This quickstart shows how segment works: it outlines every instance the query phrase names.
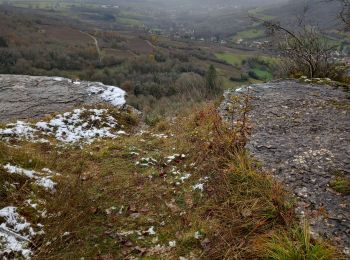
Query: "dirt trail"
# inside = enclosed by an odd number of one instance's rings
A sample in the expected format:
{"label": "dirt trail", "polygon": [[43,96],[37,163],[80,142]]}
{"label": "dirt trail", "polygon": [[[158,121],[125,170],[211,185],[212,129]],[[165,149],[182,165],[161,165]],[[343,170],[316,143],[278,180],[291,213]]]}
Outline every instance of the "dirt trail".
{"label": "dirt trail", "polygon": [[155,49],[156,48],[158,48],[148,40],[145,40],[147,44],[151,47]]}
{"label": "dirt trail", "polygon": [[102,61],[102,57],[101,52],[97,38],[90,34],[86,32],[80,31],[81,33],[86,35],[90,37],[92,40],[93,38],[94,43],[96,47],[96,49],[100,63]]}

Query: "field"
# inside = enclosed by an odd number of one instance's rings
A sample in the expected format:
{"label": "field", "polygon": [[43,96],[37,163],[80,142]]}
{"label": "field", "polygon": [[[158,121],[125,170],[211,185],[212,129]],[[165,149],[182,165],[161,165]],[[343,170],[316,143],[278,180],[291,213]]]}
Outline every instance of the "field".
{"label": "field", "polygon": [[255,28],[250,29],[245,31],[239,32],[231,39],[235,42],[236,42],[242,39],[243,40],[253,40],[262,38],[266,35],[265,34],[264,30]]}
{"label": "field", "polygon": [[[215,53],[216,57],[230,64],[241,71],[241,75],[246,74],[246,79],[247,77],[248,82],[256,82],[256,80],[265,82],[273,78],[273,72],[274,68],[278,63],[278,59],[270,56],[260,55],[257,53],[251,52],[253,53],[246,52],[246,53],[238,51],[233,51],[231,52],[223,52]],[[236,76],[235,78],[239,83],[239,77]]]}
{"label": "field", "polygon": [[250,57],[252,57],[248,54],[242,54],[224,53],[216,53],[217,58],[218,58],[225,61],[230,64],[236,66],[241,66],[243,61]]}

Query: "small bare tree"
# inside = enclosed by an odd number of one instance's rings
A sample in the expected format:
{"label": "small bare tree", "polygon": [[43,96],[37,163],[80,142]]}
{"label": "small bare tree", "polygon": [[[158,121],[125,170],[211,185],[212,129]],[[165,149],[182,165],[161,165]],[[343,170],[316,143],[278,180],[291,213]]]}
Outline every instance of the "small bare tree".
{"label": "small bare tree", "polygon": [[[292,29],[284,26],[279,22],[268,20],[264,20],[254,17],[250,17],[255,21],[262,23],[267,30],[268,34],[275,37],[276,46],[284,59],[281,65],[282,74],[293,75],[301,74],[311,78],[320,77],[327,77],[334,78],[337,73],[337,63],[332,56],[337,46],[332,45],[328,39],[319,31],[317,27],[307,25],[304,21],[303,17],[299,17],[296,28]],[[307,7],[303,12],[307,13]]]}
{"label": "small bare tree", "polygon": [[350,0],[320,0],[323,2],[338,2],[342,5],[341,9],[339,13],[339,18],[344,22],[345,26],[345,30],[350,30]]}
{"label": "small bare tree", "polygon": [[[341,11],[339,15],[341,19],[342,19],[346,26],[345,29],[348,30],[350,29],[350,0],[336,0],[339,1],[342,3],[342,7]],[[333,1],[335,0],[331,0]]]}

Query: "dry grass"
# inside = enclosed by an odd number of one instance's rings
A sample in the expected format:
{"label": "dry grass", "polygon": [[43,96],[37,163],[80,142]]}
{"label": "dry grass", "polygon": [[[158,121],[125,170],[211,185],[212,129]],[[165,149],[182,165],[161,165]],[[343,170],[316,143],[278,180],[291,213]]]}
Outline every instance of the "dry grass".
{"label": "dry grass", "polygon": [[247,103],[237,112],[239,115],[238,124],[233,128],[223,121],[212,104],[204,108],[200,108],[183,122],[176,124],[181,126],[180,140],[187,140],[181,142],[197,164],[199,175],[211,176],[208,189],[208,199],[201,208],[201,217],[210,223],[207,227],[207,234],[210,242],[204,252],[205,256],[210,259],[255,259],[260,257],[262,253],[257,250],[255,242],[258,237],[293,221],[293,207],[288,201],[287,195],[280,185],[274,181],[266,174],[259,173],[254,161],[244,149],[249,131],[249,124],[245,114],[249,107]]}
{"label": "dry grass", "polygon": [[263,244],[263,248],[264,256],[268,259],[275,260],[292,259],[325,260],[337,260],[346,259],[345,257],[338,253],[336,249],[332,247],[328,244],[321,240],[316,240],[311,238],[310,233],[310,228],[308,223],[305,219],[302,225],[297,225],[286,230],[279,231],[270,236],[266,243]]}
{"label": "dry grass", "polygon": [[[36,253],[34,259],[78,259],[82,257],[86,259],[130,259],[134,257],[145,259],[177,259],[181,256],[190,259],[258,259],[268,257],[263,253],[273,234],[294,227],[295,223],[292,204],[282,187],[266,174],[262,174],[254,161],[244,149],[249,132],[249,123],[246,116],[247,105],[236,111],[239,119],[234,128],[222,121],[213,103],[190,111],[187,115],[172,121],[161,121],[148,133],[141,135],[132,135],[113,140],[102,140],[86,146],[82,149],[75,147],[59,147],[23,142],[16,143],[17,148],[0,143],[0,165],[9,162],[27,168],[39,170],[46,167],[63,174],[55,179],[58,183],[56,191],[53,195],[40,190],[35,190],[26,179],[12,179],[1,171],[0,181],[20,182],[22,188],[8,192],[0,190],[1,206],[14,205],[21,205],[30,193],[33,199],[46,201],[42,206],[47,212],[48,218],[39,217],[22,205],[20,212],[32,223],[42,223],[45,227],[45,235],[37,238],[33,243]],[[145,168],[135,164],[144,157],[155,158],[158,162]],[[190,177],[182,183],[172,171],[174,166],[181,173],[191,173]],[[178,159],[166,164],[166,157],[175,153],[186,154],[186,158]],[[124,116],[126,128],[131,132],[135,122],[133,118]],[[194,190],[193,185],[204,182],[205,192]],[[152,225],[156,232],[154,236],[146,232]],[[168,134],[168,138],[157,137],[153,134]],[[131,233],[126,235],[122,232],[137,230],[140,234]],[[170,241],[176,241],[176,247],[169,247]],[[207,182],[201,181],[206,177],[210,177]]]}

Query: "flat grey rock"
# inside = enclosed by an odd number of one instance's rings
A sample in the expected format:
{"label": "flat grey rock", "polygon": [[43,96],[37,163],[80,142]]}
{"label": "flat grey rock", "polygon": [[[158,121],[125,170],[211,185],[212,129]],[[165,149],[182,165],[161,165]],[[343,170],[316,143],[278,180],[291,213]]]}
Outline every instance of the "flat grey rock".
{"label": "flat grey rock", "polygon": [[337,243],[346,251],[350,252],[350,196],[340,194],[331,189],[329,183],[335,178],[337,173],[341,173],[346,176],[350,177],[350,93],[341,87],[337,88],[326,85],[312,85],[302,84],[295,81],[282,81],[280,82],[253,85],[249,88],[243,88],[237,91],[233,90],[227,91],[224,95],[224,100],[220,107],[220,113],[226,120],[231,120],[228,109],[231,104],[232,96],[248,93],[252,96],[251,105],[252,110],[249,115],[252,126],[252,135],[247,146],[253,155],[264,165],[264,169],[272,173],[275,177],[286,185],[299,199],[298,212],[306,215],[310,218],[313,231],[331,239]]}
{"label": "flat grey rock", "polygon": [[0,75],[0,122],[6,122],[17,119],[25,119],[41,117],[54,112],[61,112],[74,107],[87,104],[86,105],[104,102],[108,102],[121,105],[125,102],[124,98],[125,92],[116,87],[106,86],[101,83],[96,82],[78,81],[57,77],[50,77],[18,75]]}

